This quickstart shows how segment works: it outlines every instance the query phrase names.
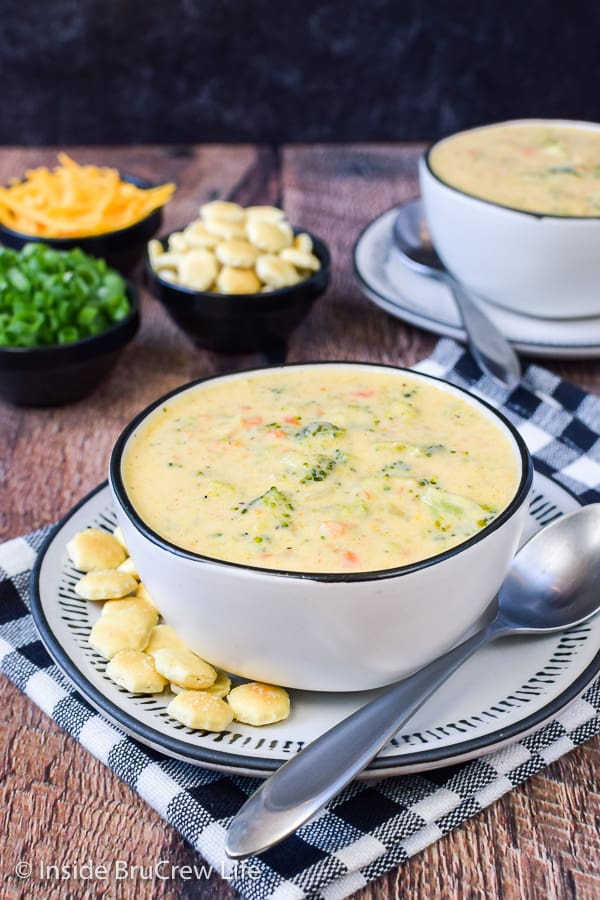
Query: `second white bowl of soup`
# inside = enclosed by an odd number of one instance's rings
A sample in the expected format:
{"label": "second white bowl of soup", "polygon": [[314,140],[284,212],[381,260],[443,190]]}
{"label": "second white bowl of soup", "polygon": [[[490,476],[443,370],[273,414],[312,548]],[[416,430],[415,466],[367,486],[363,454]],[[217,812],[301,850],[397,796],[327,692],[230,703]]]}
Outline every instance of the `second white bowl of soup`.
{"label": "second white bowl of soup", "polygon": [[455,134],[434,144],[420,163],[420,185],[432,238],[438,252],[449,270],[482,298],[526,314],[557,319],[600,315],[600,124],[541,119],[504,122]]}
{"label": "second white bowl of soup", "polygon": [[466,392],[434,378],[391,367],[349,363],[286,366],[216,377],[181,388],[154,403],[129,425],[118,440],[111,460],[110,479],[120,527],[143,580],[164,617],[197,653],[222,668],[248,678],[304,689],[344,691],[377,687],[407,675],[451,647],[479,622],[501,582],[519,542],[531,477],[531,462],[517,431],[491,407]]}

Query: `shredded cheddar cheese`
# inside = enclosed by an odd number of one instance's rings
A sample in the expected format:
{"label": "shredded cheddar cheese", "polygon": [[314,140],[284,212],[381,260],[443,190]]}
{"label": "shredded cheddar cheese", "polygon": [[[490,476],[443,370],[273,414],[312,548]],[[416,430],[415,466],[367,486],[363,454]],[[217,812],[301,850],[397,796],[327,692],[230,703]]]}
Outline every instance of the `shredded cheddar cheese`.
{"label": "shredded cheddar cheese", "polygon": [[167,202],[176,187],[170,183],[147,189],[143,189],[122,179],[116,169],[91,165],[80,165],[64,153],[58,153],[59,165],[51,171],[45,166],[26,171],[24,180],[12,182],[9,187],[0,188],[0,222],[7,227],[28,235],[55,238],[87,237],[122,229],[133,225]]}

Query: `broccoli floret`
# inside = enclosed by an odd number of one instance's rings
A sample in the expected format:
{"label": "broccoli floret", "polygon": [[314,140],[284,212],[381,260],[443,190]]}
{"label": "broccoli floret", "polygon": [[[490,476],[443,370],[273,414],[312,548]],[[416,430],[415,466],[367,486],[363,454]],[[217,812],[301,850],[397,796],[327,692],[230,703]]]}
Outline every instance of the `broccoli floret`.
{"label": "broccoli floret", "polygon": [[337,438],[343,434],[345,429],[332,423],[324,421],[314,421],[309,423],[308,423],[297,432],[295,436],[301,439],[314,436],[318,434],[329,435]]}
{"label": "broccoli floret", "polygon": [[443,452],[447,452],[447,448],[444,444],[436,443],[422,447],[422,452],[426,457],[430,457],[435,454]]}
{"label": "broccoli floret", "polygon": [[319,455],[315,457],[312,461],[305,462],[304,466],[307,470],[300,483],[302,484],[310,482],[319,482],[325,480],[338,465],[346,461],[346,457],[344,453],[338,449],[333,456]]}
{"label": "broccoli floret", "polygon": [[497,511],[488,505],[481,505],[474,501],[457,494],[451,493],[431,485],[421,495],[421,501],[428,507],[439,522],[443,530],[447,530],[451,526],[463,533],[472,533],[483,527],[495,518]]}
{"label": "broccoli floret", "polygon": [[270,514],[268,518],[271,524],[276,528],[286,528],[290,526],[291,520],[291,512],[293,512],[293,506],[288,497],[275,486],[271,486],[266,492],[240,508],[240,515],[246,515],[250,510],[259,508],[265,510]]}
{"label": "broccoli floret", "polygon": [[388,476],[392,475],[397,476],[406,477],[406,473],[410,472],[412,468],[410,464],[402,460],[398,460],[383,467],[381,471],[384,475]]}

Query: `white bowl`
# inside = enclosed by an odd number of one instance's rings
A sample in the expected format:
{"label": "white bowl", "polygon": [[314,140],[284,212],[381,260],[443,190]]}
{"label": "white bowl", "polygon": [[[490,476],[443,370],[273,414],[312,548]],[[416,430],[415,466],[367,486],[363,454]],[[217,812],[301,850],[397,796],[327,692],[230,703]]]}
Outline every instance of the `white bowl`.
{"label": "white bowl", "polygon": [[[186,385],[157,400],[129,424],[117,441],[111,457],[110,482],[119,522],[141,577],[165,619],[197,653],[223,669],[248,678],[307,690],[346,691],[373,688],[395,681],[431,661],[459,641],[484,615],[506,572],[517,547],[526,513],[533,468],[526,447],[513,426],[489,405],[462,390],[443,381],[411,372],[411,377],[435,383],[443,390],[458,396],[482,411],[510,440],[522,474],[512,502],[492,523],[466,542],[439,555],[411,565],[367,573],[315,574],[269,570],[205,557],[179,548],[162,538],[141,520],[128,498],[121,474],[122,456],[128,442],[144,422],[172,396],[214,382],[212,378]],[[312,365],[350,366],[359,371],[369,364],[328,363]],[[244,373],[215,377],[234,383]],[[402,375],[404,370],[385,366],[391,373]]]}
{"label": "white bowl", "polygon": [[[470,195],[447,184],[433,172],[429,160],[433,146],[419,162],[420,186],[433,243],[446,266],[455,276],[483,299],[526,314],[548,318],[571,318],[598,315],[600,311],[600,217],[573,217],[541,214],[521,211]],[[600,130],[600,124],[560,120],[537,120],[533,119],[483,126],[489,128],[521,122],[531,124],[567,125],[594,131]]]}

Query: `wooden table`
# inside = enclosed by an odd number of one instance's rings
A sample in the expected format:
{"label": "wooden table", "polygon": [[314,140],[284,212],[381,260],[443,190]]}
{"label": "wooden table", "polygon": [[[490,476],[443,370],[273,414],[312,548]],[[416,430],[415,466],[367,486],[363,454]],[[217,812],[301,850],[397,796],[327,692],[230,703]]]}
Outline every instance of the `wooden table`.
{"label": "wooden table", "polygon": [[[362,296],[352,276],[351,249],[360,230],[374,215],[417,193],[416,169],[421,146],[322,146],[250,147],[246,146],[73,148],[77,160],[107,163],[158,180],[176,180],[179,189],[166,212],[165,231],[184,224],[196,215],[198,204],[214,197],[228,197],[244,204],[266,202],[284,206],[291,220],[317,233],[329,243],[333,256],[333,284],[290,340],[288,359],[365,359],[410,365],[430,352],[435,337],[390,318]],[[515,898],[600,897],[600,793],[600,740],[595,740],[560,760],[401,867],[357,895],[362,900],[376,897],[429,898],[498,897]],[[12,874],[19,857],[49,863],[122,860],[147,867],[164,858],[178,866],[197,862],[197,855],[157,814],[2,677],[0,681],[2,730],[0,855],[2,874],[8,876],[4,897],[32,896],[34,885],[23,886]],[[142,329],[112,374],[89,401],[58,409],[26,410],[0,405],[0,540],[52,523],[104,477],[113,440],[131,416],[160,394],[184,382],[213,372],[262,363],[261,357],[228,358],[195,349],[166,316],[157,302],[144,294]],[[230,898],[235,894],[215,875],[201,886],[183,881],[114,884],[74,882],[42,884],[36,893],[50,900],[67,897]],[[54,150],[5,148],[0,151],[0,184],[33,165],[53,163]],[[588,389],[600,393],[600,362],[548,363],[549,368]]]}

